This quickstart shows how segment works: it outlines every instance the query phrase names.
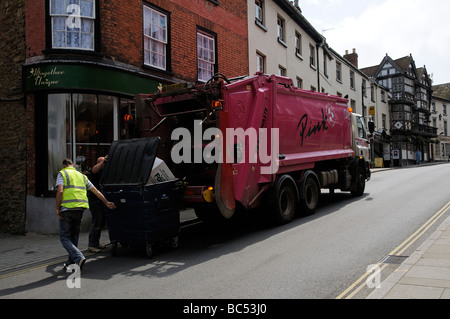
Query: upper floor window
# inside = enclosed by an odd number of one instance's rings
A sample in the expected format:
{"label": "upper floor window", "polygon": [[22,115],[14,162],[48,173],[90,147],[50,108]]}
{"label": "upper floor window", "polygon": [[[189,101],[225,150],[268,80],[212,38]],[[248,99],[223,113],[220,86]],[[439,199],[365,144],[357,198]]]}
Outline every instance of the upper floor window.
{"label": "upper floor window", "polygon": [[302,37],[300,33],[296,32],[295,33],[295,51],[297,56],[300,57],[302,56]]}
{"label": "upper floor window", "polygon": [[355,73],[352,71],[350,71],[350,87],[351,89],[355,89]]}
{"label": "upper floor window", "polygon": [[94,50],[95,20],[95,0],[50,0],[51,33],[52,35],[52,49],[63,49]]}
{"label": "upper floor window", "polygon": [[144,6],[144,18],[144,64],[160,69],[166,70],[167,60],[166,52],[167,40],[167,16],[159,12],[148,7]]}
{"label": "upper floor window", "polygon": [[297,77],[296,80],[296,84],[297,88],[303,89],[303,80],[299,77]]}
{"label": "upper floor window", "polygon": [[282,41],[283,42],[285,42],[285,20],[279,16],[278,15],[277,22],[277,33],[278,39]]}
{"label": "upper floor window", "polygon": [[310,62],[310,66],[314,68],[315,68],[316,64],[315,59],[316,61],[315,54],[315,48],[311,43],[309,47],[310,49],[310,58],[309,56]]}
{"label": "upper floor window", "polygon": [[340,62],[336,62],[336,80],[340,82],[342,82],[342,66]]}
{"label": "upper floor window", "polygon": [[265,57],[261,54],[257,52],[256,56],[256,60],[257,68],[256,66],[257,72],[259,72],[265,73]]}
{"label": "upper floor window", "polygon": [[281,76],[286,76],[286,68],[282,67],[284,66],[279,65],[278,70],[278,75]]}
{"label": "upper floor window", "polygon": [[201,32],[197,32],[197,46],[198,68],[198,81],[206,82],[212,78],[214,74],[215,66],[215,40],[214,36]]}
{"label": "upper floor window", "polygon": [[261,0],[255,0],[255,17],[256,21],[263,25],[264,23],[264,16],[263,5],[263,1]]}

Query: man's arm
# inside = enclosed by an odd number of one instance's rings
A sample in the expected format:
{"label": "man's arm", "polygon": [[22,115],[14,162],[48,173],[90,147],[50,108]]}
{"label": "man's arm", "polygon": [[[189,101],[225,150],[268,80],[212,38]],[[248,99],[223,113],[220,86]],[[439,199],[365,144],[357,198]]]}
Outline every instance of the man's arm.
{"label": "man's arm", "polygon": [[92,192],[104,203],[104,205],[110,209],[115,209],[116,207],[114,203],[108,201],[100,191],[94,186],[91,186],[93,187],[89,190]]}
{"label": "man's arm", "polygon": [[100,172],[103,169],[105,165],[105,161],[107,160],[108,155],[104,156],[106,157],[102,157],[98,158],[100,159],[98,163],[92,168],[92,173],[96,174]]}
{"label": "man's arm", "polygon": [[59,185],[57,186],[56,199],[56,213],[59,219],[64,220],[64,218],[62,217],[60,209],[62,201],[63,195],[63,189],[64,189],[63,185]]}

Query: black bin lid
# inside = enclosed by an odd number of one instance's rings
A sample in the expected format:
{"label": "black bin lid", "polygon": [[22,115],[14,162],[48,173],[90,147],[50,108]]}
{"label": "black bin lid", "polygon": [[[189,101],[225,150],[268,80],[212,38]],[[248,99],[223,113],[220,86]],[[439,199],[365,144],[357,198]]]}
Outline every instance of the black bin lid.
{"label": "black bin lid", "polygon": [[155,160],[160,141],[160,137],[151,137],[149,138],[140,138],[128,140],[114,141],[111,146],[110,150],[108,154],[108,159],[102,174],[100,182],[100,186],[127,185],[146,185]]}

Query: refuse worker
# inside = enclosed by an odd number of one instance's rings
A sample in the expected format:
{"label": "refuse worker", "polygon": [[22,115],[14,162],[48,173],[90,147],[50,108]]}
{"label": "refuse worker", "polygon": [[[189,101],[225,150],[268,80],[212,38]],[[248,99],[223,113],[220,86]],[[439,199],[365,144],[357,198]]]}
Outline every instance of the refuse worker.
{"label": "refuse worker", "polygon": [[[105,226],[106,219],[106,215],[101,201],[94,193],[90,192],[88,196],[90,210],[92,217],[92,222],[89,235],[88,244],[88,251],[93,253],[97,253],[106,247],[100,244],[100,240],[102,228]],[[97,189],[99,186],[100,178],[104,167],[107,160],[107,155],[104,157],[99,157],[96,164],[92,167],[91,171],[90,180]]]}
{"label": "refuse worker", "polygon": [[87,260],[78,248],[77,249],[81,222],[82,217],[84,210],[89,208],[87,193],[88,190],[92,192],[110,209],[115,209],[116,207],[114,203],[108,201],[103,195],[89,180],[85,175],[77,171],[74,167],[74,163],[69,159],[63,160],[63,168],[58,174],[56,182],[57,193],[56,194],[56,213],[60,221],[60,240],[63,246],[69,254],[65,267],[71,264],[77,264],[81,270]]}

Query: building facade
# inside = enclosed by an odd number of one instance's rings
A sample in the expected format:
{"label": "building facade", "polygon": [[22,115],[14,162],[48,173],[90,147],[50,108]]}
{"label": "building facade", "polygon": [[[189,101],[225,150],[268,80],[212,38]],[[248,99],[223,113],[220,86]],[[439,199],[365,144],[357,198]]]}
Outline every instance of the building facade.
{"label": "building facade", "polygon": [[425,68],[417,68],[412,55],[394,60],[387,55],[378,66],[366,68],[361,70],[364,72],[390,91],[389,103],[391,112],[391,142],[393,161],[396,166],[403,166],[415,163],[417,149],[421,152],[421,161],[428,161],[432,160],[431,146],[437,136],[437,129],[431,125],[430,112],[432,93],[432,85],[431,80]]}
{"label": "building facade", "polygon": [[431,116],[432,126],[437,129],[437,138],[434,144],[431,144],[434,157],[434,160],[439,161],[450,161],[450,138],[448,129],[449,129],[448,125],[449,119],[448,107],[450,107],[450,83],[445,84],[432,86],[433,92],[431,107]]}
{"label": "building facade", "polygon": [[353,112],[363,115],[367,125],[373,125],[374,131],[374,151],[372,155],[373,162],[377,158],[383,158],[388,166],[390,162],[389,141],[387,134],[390,128],[387,90],[358,69],[358,55],[355,50],[342,56],[330,47],[326,40],[306,19],[303,15],[297,1],[279,0],[248,0],[249,64],[250,75],[256,72],[281,75],[293,79],[294,83],[298,88],[341,96],[348,99]]}
{"label": "building facade", "polygon": [[87,174],[99,156],[107,154],[112,141],[140,136],[146,120],[132,104],[135,94],[156,92],[162,85],[181,82],[206,82],[217,72],[233,77],[248,74],[248,41],[246,4],[244,0],[202,0],[191,2],[176,0],[127,1],[81,0],[70,1],[60,0],[24,0],[15,2],[2,2],[0,8],[7,18],[0,21],[3,30],[17,29],[10,39],[5,38],[11,32],[2,32],[5,41],[17,42],[17,56],[2,56],[1,62],[14,62],[8,71],[14,79],[1,95],[0,104],[5,113],[14,113],[9,130],[20,131],[16,138],[3,138],[2,143],[9,152],[1,155],[4,171],[11,171],[9,178],[18,186],[12,201],[10,191],[2,193],[1,231],[20,233],[26,231],[48,233],[58,232],[58,223],[54,213],[55,178],[65,157],[72,158],[78,169]]}
{"label": "building facade", "polygon": [[3,177],[0,186],[0,231],[17,232],[23,232],[25,221],[25,206],[27,169],[26,156],[26,114],[24,104],[24,96],[22,88],[22,65],[25,61],[25,0],[16,1],[0,1],[0,42],[3,48],[0,52],[0,111],[2,115],[0,119],[0,169]]}

